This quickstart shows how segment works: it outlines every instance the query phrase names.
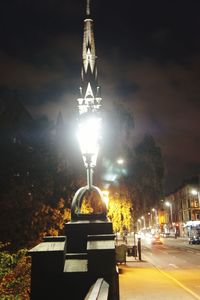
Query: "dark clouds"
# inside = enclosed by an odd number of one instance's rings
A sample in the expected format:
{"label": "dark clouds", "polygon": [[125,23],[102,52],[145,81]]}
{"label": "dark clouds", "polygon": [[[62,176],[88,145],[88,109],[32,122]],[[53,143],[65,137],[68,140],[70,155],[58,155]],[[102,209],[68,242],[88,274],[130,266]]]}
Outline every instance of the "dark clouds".
{"label": "dark clouds", "polygon": [[[152,134],[161,147],[166,165],[167,177],[166,188],[175,188],[185,177],[194,175],[199,172],[200,160],[199,156],[200,148],[199,135],[200,123],[199,119],[200,77],[200,40],[199,33],[200,23],[199,12],[200,4],[196,1],[134,1],[92,0],[92,10],[99,67],[99,80],[102,87],[102,95],[105,103],[115,101],[121,102],[133,112],[135,120],[134,143],[141,139],[145,132]],[[85,1],[63,0],[9,0],[2,0],[0,4],[0,86],[16,92],[21,100],[35,117],[45,114],[54,120],[60,108],[66,114],[76,103],[80,78],[81,51],[83,24],[85,9]]]}

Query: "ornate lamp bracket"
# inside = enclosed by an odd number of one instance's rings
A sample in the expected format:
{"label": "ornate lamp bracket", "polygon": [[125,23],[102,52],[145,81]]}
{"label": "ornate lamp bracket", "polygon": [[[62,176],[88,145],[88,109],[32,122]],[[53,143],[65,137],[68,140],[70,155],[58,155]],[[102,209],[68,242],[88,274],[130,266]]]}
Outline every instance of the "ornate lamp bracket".
{"label": "ornate lamp bracket", "polygon": [[[75,194],[72,202],[71,209],[71,220],[72,222],[77,221],[84,221],[82,220],[91,221],[107,221],[107,208],[103,198],[103,195],[101,191],[98,187],[94,186],[91,186],[89,189],[88,186],[84,186],[86,187],[81,187]],[[102,205],[102,212],[93,214],[95,213],[89,214],[81,213],[81,206],[85,195],[87,191],[92,191],[96,193],[99,197],[101,201]]]}

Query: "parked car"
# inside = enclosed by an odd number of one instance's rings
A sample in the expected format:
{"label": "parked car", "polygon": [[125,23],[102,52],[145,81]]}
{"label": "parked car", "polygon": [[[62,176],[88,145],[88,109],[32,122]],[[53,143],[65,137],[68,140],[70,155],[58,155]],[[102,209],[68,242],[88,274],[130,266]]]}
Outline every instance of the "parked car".
{"label": "parked car", "polygon": [[200,236],[198,235],[192,235],[194,236],[190,236],[189,239],[189,244],[200,244]]}

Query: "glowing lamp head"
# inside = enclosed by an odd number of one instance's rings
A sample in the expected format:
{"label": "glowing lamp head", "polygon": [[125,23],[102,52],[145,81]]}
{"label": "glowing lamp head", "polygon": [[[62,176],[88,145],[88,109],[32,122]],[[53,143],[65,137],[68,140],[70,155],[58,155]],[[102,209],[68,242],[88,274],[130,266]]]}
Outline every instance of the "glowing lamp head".
{"label": "glowing lamp head", "polygon": [[77,134],[80,147],[83,157],[84,163],[86,167],[91,166],[89,167],[94,167],[96,166],[96,162],[99,150],[99,143],[101,132],[101,118],[100,118],[96,116],[88,116],[88,118],[83,118],[85,119],[80,120],[78,128],[78,134]]}
{"label": "glowing lamp head", "polygon": [[191,192],[191,194],[195,196],[198,195],[198,191],[196,189],[192,189]]}
{"label": "glowing lamp head", "polygon": [[168,201],[167,202],[166,200],[165,205],[169,207],[171,206],[171,203]]}
{"label": "glowing lamp head", "polygon": [[117,162],[119,165],[123,165],[124,164],[124,160],[121,158],[119,158],[118,157]]}

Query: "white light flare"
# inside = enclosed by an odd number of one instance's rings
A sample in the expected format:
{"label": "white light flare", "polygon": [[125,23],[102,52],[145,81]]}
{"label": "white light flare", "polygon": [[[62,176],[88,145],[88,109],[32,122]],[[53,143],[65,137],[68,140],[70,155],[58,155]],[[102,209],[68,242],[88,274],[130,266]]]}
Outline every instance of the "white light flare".
{"label": "white light flare", "polygon": [[109,198],[109,192],[107,191],[102,191],[103,195],[103,199],[106,205],[106,206],[108,210]]}
{"label": "white light flare", "polygon": [[198,195],[198,191],[196,189],[192,189],[191,192],[191,194],[195,196]]}
{"label": "white light flare", "polygon": [[[81,151],[83,156],[84,162],[86,166],[90,163],[90,166],[93,167],[96,165],[97,156],[98,156],[100,140],[101,136],[101,118],[97,117],[89,117],[88,119],[84,119],[83,121],[79,123],[78,127],[78,131],[77,135],[80,146]],[[87,160],[90,159],[90,161]]]}
{"label": "white light flare", "polygon": [[119,165],[123,165],[124,163],[124,159],[120,158],[117,160],[117,162]]}

